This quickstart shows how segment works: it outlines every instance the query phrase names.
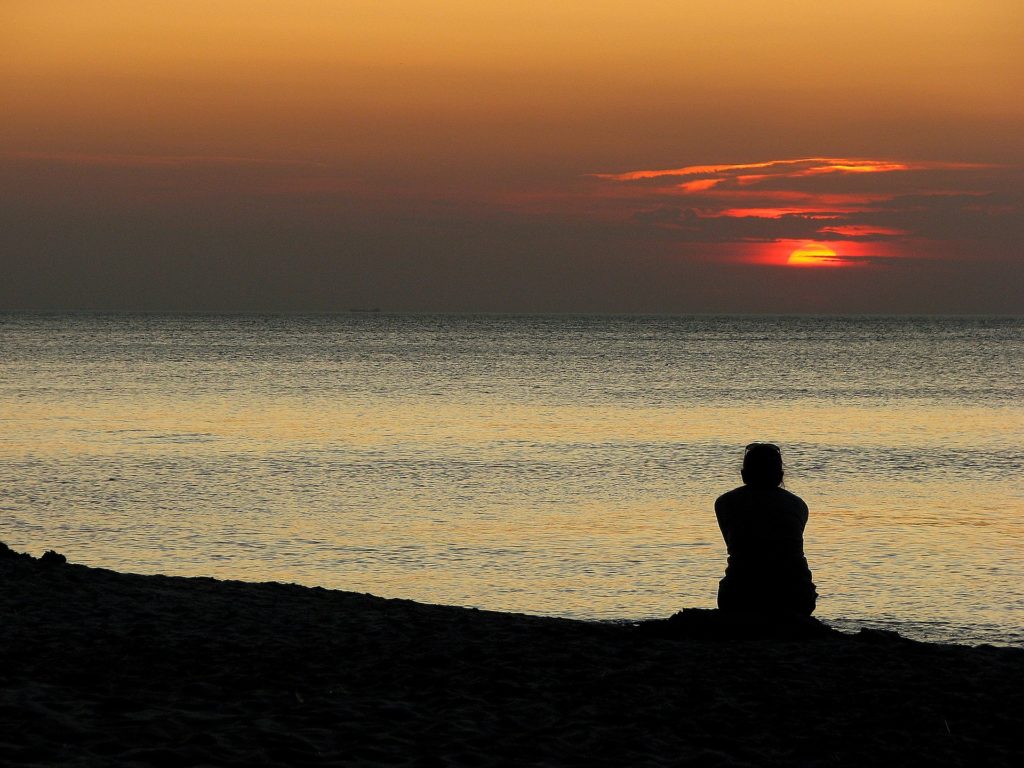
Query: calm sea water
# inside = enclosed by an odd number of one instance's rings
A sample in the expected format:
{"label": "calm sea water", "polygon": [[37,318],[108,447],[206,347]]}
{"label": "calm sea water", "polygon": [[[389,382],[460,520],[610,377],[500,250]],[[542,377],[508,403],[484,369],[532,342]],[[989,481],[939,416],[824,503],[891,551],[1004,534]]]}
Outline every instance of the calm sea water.
{"label": "calm sea water", "polygon": [[77,562],[135,572],[288,581],[428,601],[580,618],[631,619],[668,615],[685,606],[713,607],[726,553],[711,510],[715,496],[736,485],[743,444],[770,439],[783,446],[788,486],[811,506],[805,547],[820,593],[818,615],[842,627],[881,626],[925,639],[1024,645],[1024,404],[1024,320],[988,318],[846,318],[346,315],[334,316],[165,316],[0,314],[0,540],[37,554],[52,547]]}

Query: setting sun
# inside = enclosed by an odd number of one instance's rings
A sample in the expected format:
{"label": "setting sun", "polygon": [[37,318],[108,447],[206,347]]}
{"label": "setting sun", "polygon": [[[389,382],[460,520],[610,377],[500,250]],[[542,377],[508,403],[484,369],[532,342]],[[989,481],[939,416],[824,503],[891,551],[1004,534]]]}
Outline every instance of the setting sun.
{"label": "setting sun", "polygon": [[836,252],[828,246],[816,243],[808,243],[792,251],[787,261],[787,265],[794,266],[841,266],[845,263],[838,258]]}

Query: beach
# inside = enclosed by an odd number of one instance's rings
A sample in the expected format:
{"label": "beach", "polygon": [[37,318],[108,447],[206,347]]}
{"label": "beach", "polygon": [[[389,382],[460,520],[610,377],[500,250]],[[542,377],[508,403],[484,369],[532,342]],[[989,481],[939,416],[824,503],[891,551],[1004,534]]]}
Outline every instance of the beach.
{"label": "beach", "polygon": [[874,630],[852,635],[826,630],[794,637],[704,631],[702,622],[594,623],[433,605],[295,585],[125,574],[62,562],[59,556],[30,557],[5,548],[0,553],[0,763],[13,766],[372,765],[1018,765],[1024,754],[1020,715],[1024,710],[1024,649],[924,644]]}

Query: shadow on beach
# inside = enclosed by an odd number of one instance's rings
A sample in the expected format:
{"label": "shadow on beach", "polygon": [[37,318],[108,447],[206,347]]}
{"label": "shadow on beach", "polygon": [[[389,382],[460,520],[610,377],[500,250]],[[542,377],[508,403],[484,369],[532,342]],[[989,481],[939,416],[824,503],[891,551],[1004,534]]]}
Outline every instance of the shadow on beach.
{"label": "shadow on beach", "polygon": [[629,626],[479,611],[290,585],[131,575],[16,554],[0,549],[0,659],[0,763],[7,765],[588,765],[1017,765],[1022,755],[1018,714],[1024,710],[1024,649],[930,645],[903,640],[888,633],[842,634],[808,618],[805,635],[766,634],[766,625],[730,626],[716,611],[684,611],[669,619]]}

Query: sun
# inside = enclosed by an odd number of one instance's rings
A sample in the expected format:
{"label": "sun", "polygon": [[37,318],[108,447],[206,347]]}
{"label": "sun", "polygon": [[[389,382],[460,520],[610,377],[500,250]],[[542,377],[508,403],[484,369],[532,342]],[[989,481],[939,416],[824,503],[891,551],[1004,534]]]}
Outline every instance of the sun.
{"label": "sun", "polygon": [[795,249],[791,252],[786,263],[790,266],[839,266],[843,264],[842,260],[838,258],[836,252],[828,246],[818,243],[807,243]]}

